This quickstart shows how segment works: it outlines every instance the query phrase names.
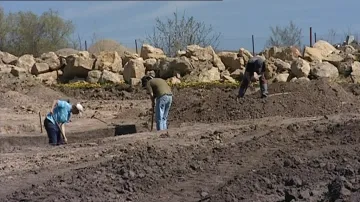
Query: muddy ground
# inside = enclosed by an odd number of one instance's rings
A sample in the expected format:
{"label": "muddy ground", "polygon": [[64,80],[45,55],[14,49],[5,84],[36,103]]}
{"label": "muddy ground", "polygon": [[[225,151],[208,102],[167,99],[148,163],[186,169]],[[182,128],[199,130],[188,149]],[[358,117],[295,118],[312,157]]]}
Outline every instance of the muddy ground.
{"label": "muddy ground", "polygon": [[[304,83],[271,84],[269,87],[271,96],[266,99],[259,99],[259,94],[250,92],[244,99],[236,100],[237,88],[218,88],[198,89],[192,88],[174,89],[174,100],[170,114],[169,130],[162,132],[149,132],[150,118],[150,104],[144,91],[126,86],[119,86],[102,89],[61,89],[42,86],[30,78],[21,81],[2,75],[0,93],[0,176],[0,201],[138,201],[142,202],[203,201],[213,202],[260,201],[278,202],[283,201],[360,201],[359,183],[360,169],[360,113],[359,85],[341,85],[321,80]],[[87,110],[82,117],[74,116],[67,129],[69,144],[57,147],[48,146],[45,131],[41,133],[39,111],[43,120],[53,100],[58,98],[69,99],[73,102],[81,101]],[[111,123],[118,125],[136,125],[137,133],[127,135],[115,136],[115,127]],[[90,117],[94,115],[108,124]]]}

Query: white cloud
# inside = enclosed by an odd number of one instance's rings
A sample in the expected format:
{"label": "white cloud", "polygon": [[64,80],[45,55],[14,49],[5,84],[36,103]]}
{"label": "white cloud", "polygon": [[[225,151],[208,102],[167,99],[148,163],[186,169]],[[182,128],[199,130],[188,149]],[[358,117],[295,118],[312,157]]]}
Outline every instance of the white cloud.
{"label": "white cloud", "polygon": [[[105,3],[106,2],[100,1],[96,1],[98,2],[92,2],[90,3],[94,3],[89,6],[80,7],[67,9],[68,10],[64,10],[63,17],[68,19],[81,18],[91,17],[105,14],[112,11],[120,11],[135,6],[135,4],[139,3],[140,2],[132,1],[126,1],[128,2],[120,1],[113,1]],[[88,2],[85,3],[89,4]]]}

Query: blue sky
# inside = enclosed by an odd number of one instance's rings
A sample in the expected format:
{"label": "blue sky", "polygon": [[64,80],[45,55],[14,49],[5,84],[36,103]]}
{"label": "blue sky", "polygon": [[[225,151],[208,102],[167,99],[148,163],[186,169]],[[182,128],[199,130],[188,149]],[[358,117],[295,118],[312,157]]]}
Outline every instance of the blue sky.
{"label": "blue sky", "polygon": [[254,0],[250,1],[236,0],[224,0],[222,1],[32,1],[1,1],[0,5],[8,12],[25,11],[32,11],[39,14],[51,8],[58,11],[62,17],[73,21],[77,28],[76,32],[85,40],[89,40],[94,33],[100,38],[109,38],[114,39],[129,47],[134,47],[134,39],[144,39],[147,32],[151,32],[157,17],[163,18],[171,15],[176,9],[181,12],[185,10],[187,14],[193,16],[199,21],[203,21],[213,26],[215,30],[221,32],[220,48],[235,50],[241,47],[251,49],[251,34],[255,35],[255,51],[262,50],[270,33],[270,26],[287,25],[290,20],[303,29],[304,43],[309,44],[309,27],[313,26],[313,31],[317,33],[318,38],[324,37],[329,39],[329,30],[333,29],[337,32],[336,41],[343,40],[345,33],[349,30],[354,33],[360,33],[359,14],[360,1],[356,0],[337,1],[331,0],[304,0],[300,1],[280,0]]}

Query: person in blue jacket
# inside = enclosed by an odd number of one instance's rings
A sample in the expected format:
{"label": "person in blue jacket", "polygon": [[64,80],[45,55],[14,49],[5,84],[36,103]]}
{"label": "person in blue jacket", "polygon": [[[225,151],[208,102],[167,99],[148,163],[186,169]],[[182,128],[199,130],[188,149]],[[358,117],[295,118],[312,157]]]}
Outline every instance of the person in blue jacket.
{"label": "person in blue jacket", "polygon": [[74,105],[70,104],[69,101],[59,100],[55,100],[53,103],[51,110],[47,115],[44,121],[44,126],[46,130],[49,140],[49,144],[52,145],[60,145],[66,143],[67,143],[67,139],[63,140],[61,133],[62,132],[65,136],[65,124],[70,122],[71,113],[72,114],[77,114],[81,115],[84,109],[82,105],[78,103]]}

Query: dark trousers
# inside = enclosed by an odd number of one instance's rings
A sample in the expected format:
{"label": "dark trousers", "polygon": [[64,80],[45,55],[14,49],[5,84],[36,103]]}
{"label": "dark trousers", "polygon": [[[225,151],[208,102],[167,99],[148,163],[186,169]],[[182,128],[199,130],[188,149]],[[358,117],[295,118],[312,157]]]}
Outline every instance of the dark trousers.
{"label": "dark trousers", "polygon": [[55,124],[54,124],[49,120],[46,118],[44,121],[44,126],[48,136],[49,142],[49,144],[54,145],[58,145],[63,144],[63,139],[62,141],[61,133],[59,127]]}
{"label": "dark trousers", "polygon": [[[238,97],[244,97],[245,94],[249,84],[251,81],[251,76],[254,75],[249,72],[245,72],[241,85],[239,90],[239,94]],[[263,72],[262,74],[258,76],[261,76],[259,80],[260,86],[261,97],[267,97],[268,94],[267,81]]]}

